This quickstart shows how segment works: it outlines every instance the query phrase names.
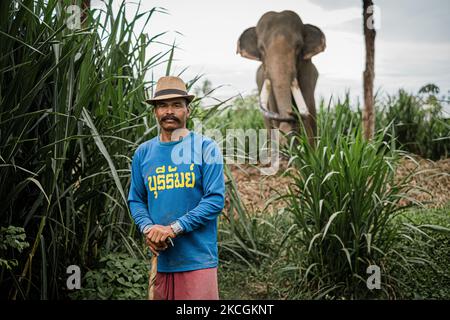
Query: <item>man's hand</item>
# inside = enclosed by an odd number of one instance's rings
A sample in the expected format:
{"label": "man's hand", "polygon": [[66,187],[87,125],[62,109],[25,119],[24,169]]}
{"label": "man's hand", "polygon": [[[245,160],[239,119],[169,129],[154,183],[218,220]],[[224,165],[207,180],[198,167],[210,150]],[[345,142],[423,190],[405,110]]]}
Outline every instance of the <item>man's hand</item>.
{"label": "man's hand", "polygon": [[168,237],[172,238],[176,237],[171,227],[169,226],[158,225],[154,225],[147,234],[147,239],[157,245],[161,245],[164,244],[165,246],[165,242]]}
{"label": "man's hand", "polygon": [[159,251],[163,251],[164,250],[168,247],[165,241],[163,242],[158,243],[151,241],[151,238],[149,237],[150,231],[156,227],[156,225],[151,228],[145,231],[144,232],[146,239],[146,243],[151,251],[151,252],[157,256],[159,256]]}
{"label": "man's hand", "polygon": [[164,244],[157,244],[152,242],[147,239],[146,238],[146,243],[149,247],[151,251],[151,252],[157,256],[159,256],[159,252],[164,250],[167,248],[167,244],[163,243]]}

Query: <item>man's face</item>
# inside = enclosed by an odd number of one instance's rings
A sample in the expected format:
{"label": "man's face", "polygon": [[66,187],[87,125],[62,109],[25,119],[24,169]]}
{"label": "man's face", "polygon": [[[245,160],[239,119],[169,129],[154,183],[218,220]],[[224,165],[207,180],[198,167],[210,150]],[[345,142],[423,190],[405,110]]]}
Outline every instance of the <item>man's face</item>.
{"label": "man's face", "polygon": [[190,113],[188,108],[186,99],[182,98],[172,98],[174,99],[163,100],[156,102],[154,110],[156,117],[161,127],[166,131],[173,131],[177,129],[184,128],[186,127],[186,122]]}

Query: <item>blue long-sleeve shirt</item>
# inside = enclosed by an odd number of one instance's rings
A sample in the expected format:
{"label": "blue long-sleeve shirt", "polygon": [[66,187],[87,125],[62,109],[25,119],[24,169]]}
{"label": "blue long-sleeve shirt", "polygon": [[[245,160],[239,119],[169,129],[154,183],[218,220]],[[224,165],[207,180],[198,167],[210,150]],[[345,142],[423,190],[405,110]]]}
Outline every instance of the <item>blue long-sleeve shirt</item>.
{"label": "blue long-sleeve shirt", "polygon": [[224,206],[225,188],[223,169],[223,158],[219,148],[213,140],[198,134],[191,132],[181,140],[173,142],[161,142],[158,136],[140,145],[137,149],[132,160],[131,183],[128,198],[128,202],[133,219],[141,231],[155,224],[166,225],[176,221],[182,226],[183,233],[174,239],[174,246],[160,252],[158,259],[158,272],[174,272],[194,270],[218,266],[217,233],[217,218]]}

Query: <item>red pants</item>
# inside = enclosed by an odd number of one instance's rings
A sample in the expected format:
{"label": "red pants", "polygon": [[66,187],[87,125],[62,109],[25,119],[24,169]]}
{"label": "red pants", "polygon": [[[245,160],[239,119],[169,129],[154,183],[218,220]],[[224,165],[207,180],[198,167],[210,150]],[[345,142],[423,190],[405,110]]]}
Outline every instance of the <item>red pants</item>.
{"label": "red pants", "polygon": [[202,269],[197,270],[182,272],[164,273],[166,272],[157,272],[154,289],[154,300],[219,300],[217,274],[217,267],[212,268]]}

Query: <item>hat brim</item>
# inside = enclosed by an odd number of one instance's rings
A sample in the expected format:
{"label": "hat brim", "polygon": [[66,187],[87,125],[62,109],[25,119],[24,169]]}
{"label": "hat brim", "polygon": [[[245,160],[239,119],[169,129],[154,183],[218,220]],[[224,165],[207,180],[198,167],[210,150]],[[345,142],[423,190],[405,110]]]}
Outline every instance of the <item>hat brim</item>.
{"label": "hat brim", "polygon": [[157,102],[162,100],[166,100],[176,98],[184,98],[188,100],[190,103],[195,97],[195,95],[188,95],[170,94],[166,94],[168,95],[163,95],[156,97],[158,98],[148,99],[144,101],[146,102],[153,105]]}

